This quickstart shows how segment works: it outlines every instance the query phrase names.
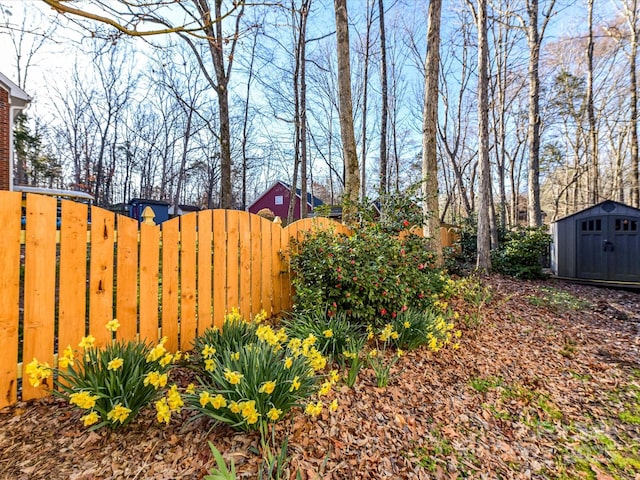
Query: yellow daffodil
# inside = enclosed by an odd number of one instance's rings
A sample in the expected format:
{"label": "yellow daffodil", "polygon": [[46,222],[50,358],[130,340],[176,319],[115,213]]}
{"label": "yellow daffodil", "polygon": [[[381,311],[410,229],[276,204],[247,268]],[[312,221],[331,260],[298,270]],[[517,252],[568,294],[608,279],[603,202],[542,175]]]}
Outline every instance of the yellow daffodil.
{"label": "yellow daffodil", "polygon": [[230,354],[230,359],[234,361],[238,361],[240,358],[240,352],[235,352]]}
{"label": "yellow daffodil", "polygon": [[293,361],[292,357],[286,357],[285,360],[284,365],[286,369],[290,369],[292,367]]}
{"label": "yellow daffodil", "polygon": [[108,362],[107,369],[110,370],[116,370],[120,369],[123,365],[125,361],[121,358],[115,358]]}
{"label": "yellow daffodil", "polygon": [[164,423],[169,424],[171,416],[171,410],[167,402],[167,398],[163,398],[155,402],[156,414],[157,421],[160,423]]}
{"label": "yellow daffodil", "polygon": [[327,395],[331,390],[332,384],[330,381],[325,381],[327,382],[324,382],[318,392],[318,395],[321,396]]}
{"label": "yellow daffodil", "polygon": [[408,321],[404,321],[403,326],[407,329],[411,327],[411,323]]}
{"label": "yellow daffodil", "polygon": [[107,415],[107,419],[113,422],[119,421],[120,423],[124,423],[131,413],[131,409],[123,406],[122,404],[118,403],[114,407]]}
{"label": "yellow daffodil", "polygon": [[100,418],[98,414],[94,411],[92,411],[87,414],[83,416],[79,419],[83,422],[84,426],[90,426],[98,422]]}
{"label": "yellow daffodil", "polygon": [[193,383],[189,383],[185,390],[185,392],[188,394],[194,394],[195,392],[195,386]]}
{"label": "yellow daffodil", "polygon": [[74,405],[78,406],[80,408],[88,410],[92,409],[95,405],[99,397],[98,395],[92,396],[89,392],[85,391],[75,392],[69,396],[69,402]]}
{"label": "yellow daffodil", "polygon": [[202,351],[202,356],[205,358],[210,358],[214,356],[216,352],[216,349],[213,347],[209,345],[205,345],[205,346]]}
{"label": "yellow daffodil", "polygon": [[85,349],[90,348],[94,345],[96,338],[92,335],[87,335],[81,339],[80,344],[79,342],[79,347]]}
{"label": "yellow daffodil", "polygon": [[299,376],[295,376],[292,382],[289,392],[297,391],[300,388],[301,384],[300,379],[299,381]]}
{"label": "yellow daffodil", "polygon": [[65,369],[71,366],[73,366],[74,362],[73,358],[64,357],[64,356],[58,359],[58,367],[62,369]]}
{"label": "yellow daffodil", "polygon": [[74,352],[71,346],[69,344],[65,349],[62,356],[59,358],[58,365],[59,367],[64,369],[73,366],[75,358]]}
{"label": "yellow daffodil", "polygon": [[249,415],[245,417],[245,420],[248,425],[251,425],[257,423],[260,416],[260,414],[259,413],[254,411]]}
{"label": "yellow daffodil", "polygon": [[277,337],[279,344],[285,344],[288,340],[288,336],[286,332],[285,328],[281,328],[277,333]]}
{"label": "yellow daffodil", "polygon": [[233,401],[229,403],[229,409],[232,413],[236,414],[241,412],[241,408],[237,402]]}
{"label": "yellow daffodil", "polygon": [[300,350],[302,345],[302,341],[298,338],[294,338],[290,339],[287,346],[296,356]]}
{"label": "yellow daffodil", "polygon": [[157,371],[152,371],[147,374],[144,379],[143,384],[146,386],[150,384],[156,388],[163,387],[166,385],[168,377],[166,373],[162,374]]}
{"label": "yellow daffodil", "polygon": [[212,398],[210,402],[215,410],[216,409],[222,408],[227,406],[227,402],[225,398],[220,394],[217,394],[216,396]]}
{"label": "yellow daffodil", "polygon": [[241,410],[241,414],[245,417],[247,417],[255,413],[256,411],[255,404],[255,400],[248,400],[250,401],[245,401],[240,403],[239,405]]}
{"label": "yellow daffodil", "polygon": [[112,332],[116,332],[119,329],[120,325],[119,321],[115,318],[106,323],[106,329]]}
{"label": "yellow daffodil", "polygon": [[261,310],[254,318],[254,322],[257,324],[259,324],[265,320],[267,319],[267,314],[265,310]]}
{"label": "yellow daffodil", "polygon": [[239,372],[235,371],[230,371],[229,369],[225,369],[224,374],[225,379],[226,379],[230,384],[235,385],[239,384],[244,375]]}
{"label": "yellow daffodil", "polygon": [[167,393],[167,403],[169,407],[172,411],[176,411],[179,412],[184,404],[184,402],[178,390],[177,384],[176,386],[174,383]]}
{"label": "yellow daffodil", "polygon": [[243,321],[242,315],[240,313],[238,308],[237,307],[233,307],[230,313],[227,313],[224,318],[225,322],[233,323],[234,322]]}
{"label": "yellow daffodil", "polygon": [[264,393],[269,394],[273,393],[274,390],[276,386],[276,382],[274,381],[268,381],[264,383],[263,383],[259,389],[259,393]]}
{"label": "yellow daffodil", "polygon": [[281,410],[274,407],[267,412],[267,418],[268,418],[273,421],[277,421],[283,413],[282,410]]}
{"label": "yellow daffodil", "polygon": [[319,352],[314,347],[307,357],[310,366],[312,367],[314,371],[318,371],[324,369],[328,360]]}
{"label": "yellow daffodil", "polygon": [[212,359],[206,359],[205,362],[205,370],[212,372],[215,370],[215,361]]}
{"label": "yellow daffodil", "polygon": [[323,331],[323,334],[325,338],[329,338],[333,337],[333,333],[331,329],[328,329]]}
{"label": "yellow daffodil", "polygon": [[159,364],[164,367],[172,363],[173,359],[173,355],[169,353],[167,353],[160,359]]}
{"label": "yellow daffodil", "polygon": [[157,361],[163,357],[166,353],[166,350],[163,344],[164,343],[160,343],[155,347],[153,348],[146,358],[147,363]]}
{"label": "yellow daffodil", "polygon": [[321,401],[319,401],[315,404],[311,403],[306,406],[305,413],[313,417],[320,415],[322,411],[323,405]]}
{"label": "yellow daffodil", "polygon": [[329,407],[329,411],[332,412],[332,413],[337,411],[338,407],[338,403],[337,399],[335,399],[330,403]]}
{"label": "yellow daffodil", "polygon": [[302,341],[302,349],[309,348],[312,346],[316,343],[317,339],[313,334],[309,334],[307,338]]}
{"label": "yellow daffodil", "polygon": [[210,402],[212,398],[209,393],[208,391],[203,391],[202,393],[201,391],[199,398],[199,402],[203,408]]}

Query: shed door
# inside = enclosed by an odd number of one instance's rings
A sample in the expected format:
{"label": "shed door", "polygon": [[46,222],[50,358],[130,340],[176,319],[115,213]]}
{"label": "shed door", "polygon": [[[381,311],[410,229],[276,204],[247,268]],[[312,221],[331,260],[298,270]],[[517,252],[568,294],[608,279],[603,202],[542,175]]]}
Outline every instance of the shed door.
{"label": "shed door", "polygon": [[633,282],[640,282],[640,217],[628,217],[616,216],[609,219],[609,236],[608,241],[613,244],[609,246],[607,254],[611,257],[609,268],[609,279],[618,281]]}
{"label": "shed door", "polygon": [[636,217],[614,216],[599,216],[579,220],[577,226],[578,230],[577,261],[577,277],[586,279],[636,282],[640,281],[640,218]]}

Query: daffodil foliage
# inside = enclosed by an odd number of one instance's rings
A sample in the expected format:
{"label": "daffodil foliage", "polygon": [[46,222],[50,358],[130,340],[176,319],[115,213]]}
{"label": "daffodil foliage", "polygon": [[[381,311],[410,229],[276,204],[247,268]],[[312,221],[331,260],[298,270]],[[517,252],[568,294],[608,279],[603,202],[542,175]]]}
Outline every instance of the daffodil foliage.
{"label": "daffodil foliage", "polygon": [[297,406],[311,416],[320,415],[324,409],[337,410],[337,402],[327,400],[332,386],[339,378],[337,374],[327,376],[322,373],[327,365],[326,357],[316,347],[317,337],[311,336],[304,339],[289,338],[284,328],[276,329],[267,324],[254,322],[250,325],[241,325],[233,312],[227,318],[221,330],[214,330],[206,332],[194,342],[198,351],[193,357],[198,359],[199,386],[184,396],[188,406],[217,421],[227,424],[239,430],[259,430],[263,424],[279,421]]}
{"label": "daffodil foliage", "polygon": [[[165,339],[154,346],[139,342],[114,341],[103,347],[94,346],[95,338],[91,335],[81,338],[78,351],[68,345],[59,356],[57,367],[53,368],[41,363],[36,359],[29,363],[26,370],[31,384],[36,387],[41,385],[44,379],[51,377],[55,378],[52,393],[66,398],[69,403],[84,411],[81,420],[84,425],[95,429],[106,425],[114,429],[127,425],[136,417],[140,410],[155,400],[167,407],[162,416],[158,414],[158,421],[168,421],[171,412],[179,411],[183,403],[175,386],[171,387],[166,398],[158,400],[167,384],[169,371],[176,360],[180,359],[181,353],[171,354],[164,347]],[[119,325],[115,319],[107,323],[107,330],[116,331]]]}

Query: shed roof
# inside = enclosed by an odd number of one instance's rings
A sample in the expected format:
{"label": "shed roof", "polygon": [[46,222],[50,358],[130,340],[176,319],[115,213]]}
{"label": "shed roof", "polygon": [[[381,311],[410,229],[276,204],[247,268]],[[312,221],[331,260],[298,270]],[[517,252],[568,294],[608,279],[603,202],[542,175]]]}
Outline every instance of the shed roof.
{"label": "shed roof", "polygon": [[585,212],[590,210],[594,210],[598,208],[601,208],[608,212],[607,204],[614,207],[621,207],[626,209],[630,209],[636,211],[640,216],[640,209],[631,206],[617,201],[611,200],[607,200],[583,209],[566,216],[559,219],[554,222],[555,223],[561,222],[581,214]]}
{"label": "shed roof", "polygon": [[134,199],[129,200],[128,204],[131,205],[140,204],[153,205],[157,205],[168,206],[171,204],[168,202],[160,200],[148,199],[132,198]]}

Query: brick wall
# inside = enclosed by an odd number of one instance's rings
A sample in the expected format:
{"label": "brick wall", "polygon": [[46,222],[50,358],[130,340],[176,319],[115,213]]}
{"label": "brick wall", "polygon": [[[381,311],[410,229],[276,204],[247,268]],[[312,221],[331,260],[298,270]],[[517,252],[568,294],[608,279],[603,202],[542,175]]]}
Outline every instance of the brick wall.
{"label": "brick wall", "polygon": [[9,93],[4,89],[0,87],[0,190],[9,190],[9,183],[10,177],[9,170],[10,150],[11,152],[10,137],[11,128],[10,121],[10,114]]}

